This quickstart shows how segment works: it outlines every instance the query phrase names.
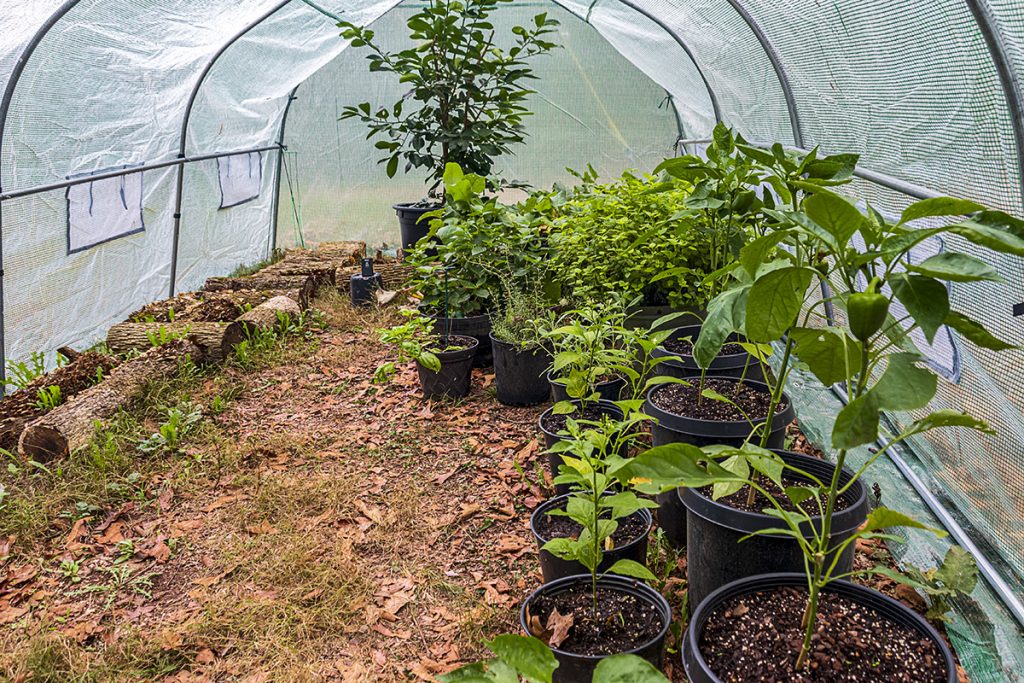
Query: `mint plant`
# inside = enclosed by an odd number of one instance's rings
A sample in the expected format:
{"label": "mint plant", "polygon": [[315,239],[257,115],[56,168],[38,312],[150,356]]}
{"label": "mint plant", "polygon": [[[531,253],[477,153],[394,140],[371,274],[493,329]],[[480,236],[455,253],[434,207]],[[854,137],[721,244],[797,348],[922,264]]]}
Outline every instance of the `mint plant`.
{"label": "mint plant", "polygon": [[[1024,222],[972,202],[950,198],[922,200],[909,206],[895,223],[869,205],[866,214],[824,186],[800,182],[795,186],[809,193],[800,210],[767,210],[773,218],[763,244],[784,245],[778,259],[765,263],[748,255],[735,285],[718,296],[712,306],[726,308],[724,328],[758,342],[777,341],[785,333],[787,349],[825,386],[840,385],[847,402],[836,418],[831,437],[837,466],[830,481],[821,481],[784,463],[777,455],[749,444],[740,449],[704,448],[679,443],[655,448],[618,467],[612,474],[645,490],[665,491],[678,486],[699,487],[717,483],[715,496],[749,486],[770,501],[766,511],[783,525],[757,533],[790,536],[803,551],[808,582],[808,597],[803,622],[805,635],[794,665],[797,670],[807,666],[821,592],[833,581],[853,575],[836,573],[839,556],[860,538],[899,539],[886,531],[898,527],[928,529],[925,525],[895,510],[879,507],[870,513],[864,526],[842,542],[832,542],[831,527],[836,502],[889,447],[938,428],[957,427],[992,433],[988,424],[959,411],[934,410],[892,434],[881,425],[880,414],[925,410],[936,392],[938,378],[925,366],[910,334],[919,330],[930,343],[944,323],[978,346],[995,351],[1014,348],[962,312],[953,311],[944,281],[999,281],[999,274],[986,262],[963,252],[945,251],[917,263],[910,250],[927,238],[951,232],[982,248],[1024,257]],[[841,477],[850,450],[877,442],[880,446],[848,480]],[[805,308],[806,292],[814,282],[839,283],[844,289]],[[840,325],[813,327],[826,301],[846,312]],[[966,219],[939,227],[918,229],[911,224],[920,219],[969,215]],[[782,477],[787,470],[808,483],[788,487]],[[797,511],[785,510],[778,500],[788,498]],[[755,474],[775,484],[769,488]],[[885,567],[868,571],[886,573]]]}

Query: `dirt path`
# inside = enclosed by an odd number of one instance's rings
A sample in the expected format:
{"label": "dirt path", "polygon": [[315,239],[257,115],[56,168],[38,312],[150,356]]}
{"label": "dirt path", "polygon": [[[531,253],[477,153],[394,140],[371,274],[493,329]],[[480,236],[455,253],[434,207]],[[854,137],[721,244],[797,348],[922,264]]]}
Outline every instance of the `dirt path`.
{"label": "dirt path", "polygon": [[[528,526],[529,512],[543,497],[534,422],[540,410],[500,407],[489,388],[493,378],[476,371],[472,396],[463,402],[431,405],[418,398],[416,377],[409,368],[384,388],[368,381],[385,353],[371,330],[381,322],[377,315],[361,320],[337,302],[327,312],[327,328],[288,337],[254,358],[155,387],[145,403],[96,438],[99,445],[48,473],[21,465],[1,477],[7,488],[0,546],[0,640],[0,670],[12,681],[386,681],[425,680],[479,654],[483,637],[516,629],[518,603],[541,582]],[[203,417],[177,449],[148,455],[137,448],[137,439],[158,429],[170,405],[203,412]]]}

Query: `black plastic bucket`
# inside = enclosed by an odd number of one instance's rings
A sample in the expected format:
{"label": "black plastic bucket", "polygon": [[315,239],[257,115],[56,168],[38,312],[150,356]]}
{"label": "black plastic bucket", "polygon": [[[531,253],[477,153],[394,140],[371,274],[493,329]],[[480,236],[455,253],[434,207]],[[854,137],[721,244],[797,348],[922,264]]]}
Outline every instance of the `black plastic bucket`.
{"label": "black plastic bucket", "polygon": [[[551,413],[552,407],[542,413],[538,420],[538,426],[544,437],[545,448],[549,449],[556,443],[564,439],[557,433],[548,431],[544,426],[544,418]],[[609,401],[600,400],[596,403],[602,414],[608,415],[614,419],[620,420],[625,416],[622,410]],[[548,453],[546,457],[549,471],[553,478],[557,476],[559,468],[563,462],[560,454],[554,453]],[[555,487],[556,494],[564,494],[569,492],[569,487],[565,485],[559,485]],[[580,402],[576,399],[571,402],[578,407]],[[627,454],[620,453],[624,458]]]}
{"label": "black plastic bucket", "polygon": [[473,360],[473,366],[478,368],[491,366],[493,362],[493,353],[490,334],[491,328],[489,315],[483,314],[463,317],[447,318],[437,315],[430,316],[435,320],[434,332],[438,334],[444,334],[446,330],[448,334],[474,337],[478,342]]}
{"label": "black plastic bucket", "polygon": [[540,347],[524,350],[515,345],[499,340],[490,333],[489,338],[492,346],[497,400],[503,404],[514,406],[531,406],[546,402],[550,396],[550,386],[546,376],[547,369],[550,363],[550,355],[546,349]]}
{"label": "black plastic bucket", "polygon": [[[720,355],[715,358],[707,370],[707,375],[738,378],[743,376],[754,381],[763,381],[763,374],[760,363],[744,350],[737,354]],[[655,366],[655,374],[686,379],[700,376],[702,371],[692,355],[674,353],[660,345],[651,353],[655,358],[675,357],[680,360],[666,360]],[[670,341],[689,337],[695,343],[701,331],[701,324],[678,327],[669,337]]]}
{"label": "black plastic bucket", "polygon": [[[616,562],[621,559],[632,560],[646,566],[648,538],[654,520],[649,510],[642,509],[633,514],[642,517],[646,527],[641,535],[623,546],[603,551],[603,559],[598,568],[598,573],[604,573]],[[544,582],[548,583],[554,580],[587,572],[586,568],[578,562],[562,559],[544,550],[539,550],[539,559]],[[554,497],[537,507],[531,516],[530,527],[539,549],[550,539],[542,537],[537,528],[537,523],[548,511],[559,508],[563,510],[571,493]]]}
{"label": "black plastic bucket", "polygon": [[[596,391],[599,395],[601,400],[610,401],[615,401],[620,400],[622,391],[626,385],[625,379],[617,376],[616,378],[599,383],[593,387],[593,391]],[[550,372],[546,376],[551,388],[552,397],[555,402],[569,400],[569,396],[565,384],[555,381]]]}
{"label": "black plastic bucket", "polygon": [[[705,627],[712,613],[723,603],[734,597],[782,587],[807,588],[807,577],[802,573],[777,573],[760,575],[739,580],[719,588],[696,607],[683,638],[682,649],[682,660],[686,676],[691,683],[722,683],[705,661],[699,647]],[[825,587],[824,592],[836,594],[874,610],[880,617],[908,628],[932,640],[937,646],[946,667],[946,683],[955,683],[958,679],[952,652],[944,640],[932,626],[914,611],[899,602],[872,589],[843,580],[838,580]],[[757,648],[757,642],[746,644],[751,648]]]}
{"label": "black plastic bucket", "polygon": [[[423,215],[429,212],[438,210],[442,205],[424,206],[419,206],[419,202],[413,203],[400,203],[393,206],[399,220],[402,250],[406,253],[414,247],[420,239],[426,237],[430,229],[430,219],[420,220]],[[426,251],[427,256],[434,256],[437,252],[432,248]]]}
{"label": "black plastic bucket", "polygon": [[[660,670],[663,664],[666,638],[671,622],[671,607],[662,595],[641,581],[624,577],[609,575],[599,579],[598,583],[600,587],[635,596],[648,602],[662,621],[662,628],[655,638],[630,651],[616,654],[634,654],[646,660]],[[552,683],[590,683],[597,664],[607,656],[578,655],[556,648],[551,649],[560,666],[553,673]],[[532,604],[539,596],[555,594],[575,589],[590,591],[592,579],[589,574],[563,578],[543,585],[524,600],[520,609],[520,625],[525,633],[530,634],[527,616]]]}
{"label": "black plastic bucket", "polygon": [[[687,568],[689,599],[697,604],[719,587],[745,577],[768,573],[804,571],[804,556],[796,540],[787,536],[753,536],[740,543],[740,539],[758,531],[782,526],[778,518],[763,514],[739,510],[705,496],[694,489],[679,488],[676,493],[687,512]],[[832,547],[850,537],[864,522],[869,510],[867,490],[859,479],[841,496],[848,506],[832,515]],[[835,473],[835,465],[822,459],[791,452],[778,451],[786,463],[805,471],[827,484]],[[839,560],[835,574],[849,573],[853,567],[855,544],[850,544]],[[853,477],[853,473],[844,467],[839,480],[843,486]],[[811,481],[787,469],[786,475],[805,481]],[[814,539],[810,525],[804,531],[805,538]],[[815,517],[815,528],[820,529],[820,517]]]}
{"label": "black plastic bucket", "polygon": [[453,351],[435,352],[441,364],[440,371],[436,373],[417,363],[417,369],[425,398],[439,398],[443,397],[460,398],[467,396],[470,392],[473,356],[478,342],[473,337],[453,336],[448,339],[450,344],[465,344],[466,348]]}
{"label": "black plastic bucket", "polygon": [[[687,443],[699,446],[714,445],[741,446],[751,431],[751,426],[745,421],[716,422],[675,415],[667,412],[654,405],[651,398],[658,390],[670,385],[654,386],[649,392],[644,407],[644,412],[658,421],[652,427],[652,445],[657,446],[673,443]],[[684,547],[687,539],[686,526],[686,511],[675,492],[666,492],[655,497],[660,506],[657,512],[658,525],[664,530],[666,539],[674,549]],[[767,447],[777,449],[784,446],[786,427],[795,418],[795,412],[787,394],[783,393],[783,400],[788,407],[774,416]],[[745,383],[768,392],[769,388],[763,383],[751,381]],[[736,379],[732,378],[708,377],[707,379]]]}

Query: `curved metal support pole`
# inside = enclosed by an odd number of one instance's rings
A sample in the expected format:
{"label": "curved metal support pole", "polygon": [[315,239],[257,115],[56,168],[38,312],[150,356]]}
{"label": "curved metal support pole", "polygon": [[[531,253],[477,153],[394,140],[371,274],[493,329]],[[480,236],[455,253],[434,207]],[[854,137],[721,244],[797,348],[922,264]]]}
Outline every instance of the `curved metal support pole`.
{"label": "curved metal support pole", "polygon": [[283,113],[277,143],[279,147],[276,161],[275,190],[272,205],[272,212],[270,224],[270,233],[268,243],[268,258],[272,258],[277,244],[278,219],[281,184],[282,162],[285,151],[284,140],[288,115],[292,105],[296,98],[295,94],[299,87],[298,84],[289,94],[287,103]]}
{"label": "curved metal support pole", "polygon": [[[197,98],[199,91],[212,68],[227,49],[253,29],[288,4],[291,0],[281,0],[258,18],[247,25],[223,44],[208,61],[200,74],[193,87],[185,109],[181,127],[178,158],[185,158],[187,133],[193,106]],[[181,164],[177,169],[173,239],[172,246],[169,296],[173,297],[175,293],[183,195],[183,189],[185,165]]]}
{"label": "curved metal support pole", "polygon": [[692,50],[679,34],[660,18],[654,14],[644,9],[631,0],[617,0],[622,4],[645,16],[665,31],[687,55],[694,65],[706,88],[711,102],[716,122],[723,122],[719,101],[705,73]]}
{"label": "curved metal support pole", "polygon": [[1021,184],[1021,204],[1024,208],[1024,93],[1017,77],[1013,70],[1007,48],[1000,36],[997,26],[997,21],[985,0],[967,0],[967,4],[979,28],[988,48],[1003,90],[1009,111],[1017,153],[1019,180]]}
{"label": "curved metal support pole", "polygon": [[[13,68],[9,79],[6,84],[0,104],[0,161],[2,161],[2,149],[8,114],[12,103],[15,90],[30,57],[53,26],[78,4],[80,0],[66,0],[63,5],[47,18],[24,47]],[[0,397],[6,393],[6,353],[4,329],[4,292],[3,281],[4,277],[3,260],[2,202],[0,202]],[[2,186],[2,173],[0,173],[0,186]]]}
{"label": "curved metal support pole", "polygon": [[780,56],[758,23],[739,0],[728,0],[729,3],[744,20],[760,43],[775,71],[784,95],[793,132],[794,142],[797,147],[805,147],[804,138],[795,98],[788,75],[785,70]]}

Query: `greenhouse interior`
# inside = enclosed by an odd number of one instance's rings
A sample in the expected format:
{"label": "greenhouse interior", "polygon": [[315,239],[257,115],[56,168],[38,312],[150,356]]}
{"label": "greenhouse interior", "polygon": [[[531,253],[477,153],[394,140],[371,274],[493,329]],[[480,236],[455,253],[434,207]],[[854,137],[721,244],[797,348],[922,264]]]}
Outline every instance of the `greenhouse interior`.
{"label": "greenhouse interior", "polygon": [[1024,679],[1024,3],[1004,0],[53,0],[0,0],[0,679],[14,683],[132,681],[551,683],[755,682],[1000,683]]}

